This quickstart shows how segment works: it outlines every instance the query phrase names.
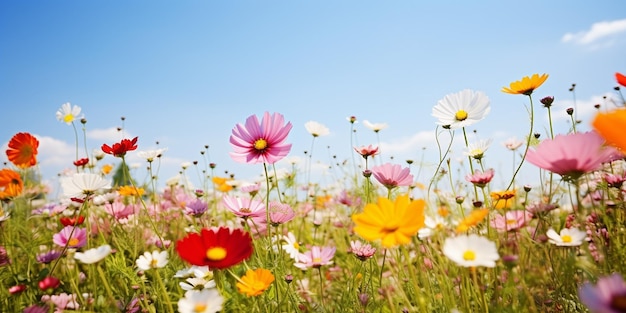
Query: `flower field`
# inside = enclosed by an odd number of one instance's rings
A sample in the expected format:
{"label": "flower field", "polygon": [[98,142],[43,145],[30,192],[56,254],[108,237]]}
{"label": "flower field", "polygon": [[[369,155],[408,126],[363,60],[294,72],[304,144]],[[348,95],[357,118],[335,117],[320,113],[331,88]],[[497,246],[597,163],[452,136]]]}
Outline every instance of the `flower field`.
{"label": "flower field", "polygon": [[[524,140],[506,142],[506,146],[519,160],[511,172],[499,173],[483,159],[491,141],[468,142],[466,127],[479,124],[491,109],[487,94],[469,89],[444,96],[431,110],[442,145],[434,177],[415,179],[419,167],[412,162],[380,162],[378,145],[352,146],[356,164],[347,164],[335,189],[311,183],[310,163],[279,175],[274,164],[292,154],[289,134],[293,126],[281,113],[266,112],[261,116],[251,115],[232,127],[229,156],[243,166],[257,167],[264,175],[260,181],[243,182],[215,175],[215,164],[206,164],[201,188],[192,188],[178,180],[159,182],[157,172],[166,149],[142,150],[142,139],[137,137],[102,144],[93,154],[83,147],[75,127],[83,122],[80,107],[66,103],[59,108],[55,118],[73,127],[76,134],[76,157],[72,172],[60,177],[60,196],[54,199],[42,182],[37,161],[39,141],[26,130],[11,136],[6,153],[9,162],[0,171],[0,312],[399,312],[626,312],[626,212],[625,200],[626,102],[619,89],[626,86],[626,76],[616,72],[618,104],[598,105],[592,122],[593,131],[577,132],[573,111],[570,131],[566,133],[553,133],[551,119],[547,125],[536,123],[535,112],[551,109],[553,97],[534,99],[534,93],[550,76],[535,74],[509,84],[501,92],[524,98],[529,113],[528,134]],[[451,169],[449,155],[452,140],[465,140],[465,176]],[[144,182],[132,176],[126,161],[130,153],[144,159],[150,175]],[[540,182],[522,186],[515,180],[523,164],[539,173]],[[311,121],[304,126],[314,139],[329,134],[325,125]],[[507,178],[506,188],[491,186],[495,174]],[[366,124],[377,133],[385,124]],[[352,128],[357,117],[347,118]]]}

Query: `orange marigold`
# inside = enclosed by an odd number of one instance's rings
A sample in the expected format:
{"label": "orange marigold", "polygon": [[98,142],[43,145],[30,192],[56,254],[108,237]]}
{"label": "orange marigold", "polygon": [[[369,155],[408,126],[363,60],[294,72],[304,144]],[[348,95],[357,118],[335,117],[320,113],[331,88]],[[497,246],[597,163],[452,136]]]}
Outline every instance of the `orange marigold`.
{"label": "orange marigold", "polygon": [[142,196],[145,192],[143,188],[138,188],[131,186],[121,186],[118,191],[119,195],[124,196]]}
{"label": "orange marigold", "polygon": [[247,270],[245,275],[238,280],[240,281],[235,284],[239,292],[249,297],[252,296],[256,296],[260,295],[269,288],[271,284],[275,279],[274,275],[270,271],[266,269],[260,268],[261,269],[251,270],[252,269]]}
{"label": "orange marigold", "polygon": [[626,152],[626,136],[623,135],[623,130],[626,125],[626,108],[620,108],[606,113],[598,113],[593,120],[592,125],[596,132],[605,139],[607,143],[621,150],[622,152]]}
{"label": "orange marigold", "polygon": [[36,156],[38,151],[39,141],[35,137],[28,133],[16,133],[11,139],[8,144],[8,148],[6,152],[8,159],[15,165],[20,168],[28,168],[34,166],[37,162]]}
{"label": "orange marigold", "polygon": [[0,172],[0,199],[6,199],[16,197],[22,193],[24,185],[19,173],[16,172],[10,169],[2,169]]}

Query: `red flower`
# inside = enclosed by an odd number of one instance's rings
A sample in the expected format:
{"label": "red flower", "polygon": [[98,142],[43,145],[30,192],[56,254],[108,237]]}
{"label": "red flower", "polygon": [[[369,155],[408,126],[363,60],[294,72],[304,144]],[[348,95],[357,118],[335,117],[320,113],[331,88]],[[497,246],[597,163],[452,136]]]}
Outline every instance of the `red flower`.
{"label": "red flower", "polygon": [[104,153],[110,154],[116,157],[123,157],[128,151],[132,151],[137,149],[137,144],[138,137],[136,137],[131,140],[127,139],[123,139],[120,143],[115,143],[112,147],[104,143],[101,148]]}
{"label": "red flower", "polygon": [[177,242],[176,249],[180,257],[193,265],[202,266],[208,266],[209,268],[224,269],[235,265],[250,257],[253,251],[252,244],[252,240],[249,234],[239,229],[232,230],[224,227],[216,229],[202,229],[200,233],[192,233]]}
{"label": "red flower", "polygon": [[27,168],[35,165],[37,162],[36,156],[38,151],[39,141],[35,137],[28,133],[18,133],[12,137],[8,144],[8,148],[6,152],[9,160],[18,167],[23,168]]}
{"label": "red flower", "polygon": [[43,291],[47,291],[48,290],[57,288],[60,284],[60,280],[57,278],[51,276],[47,276],[38,283],[39,288]]}
{"label": "red flower", "polygon": [[618,72],[616,72],[615,76],[617,81],[621,86],[626,87],[626,76]]}
{"label": "red flower", "polygon": [[20,285],[15,285],[10,287],[8,290],[11,295],[19,294],[27,289],[27,286],[22,284],[18,284]]}
{"label": "red flower", "polygon": [[74,217],[62,217],[61,216],[60,221],[63,226],[73,226],[82,225],[86,217],[78,215],[80,216]]}
{"label": "red flower", "polygon": [[88,164],[89,160],[88,158],[81,158],[81,159],[74,161],[73,164],[78,167],[80,166],[80,167],[84,166]]}

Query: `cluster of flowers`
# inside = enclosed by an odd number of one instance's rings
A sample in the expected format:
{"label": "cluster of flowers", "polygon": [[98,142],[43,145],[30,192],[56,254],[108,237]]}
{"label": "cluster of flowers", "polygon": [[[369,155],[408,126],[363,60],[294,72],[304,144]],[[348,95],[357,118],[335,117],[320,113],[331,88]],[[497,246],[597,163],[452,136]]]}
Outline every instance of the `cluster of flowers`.
{"label": "cluster of flowers", "polygon": [[[41,296],[23,312],[47,312],[52,307],[59,311],[114,304],[119,311],[135,312],[149,307],[153,301],[145,290],[129,299],[120,299],[108,284],[107,266],[131,256],[141,283],[135,289],[146,289],[145,280],[152,277],[152,291],[166,297],[161,308],[174,312],[169,289],[159,272],[169,266],[187,265],[174,275],[183,294],[175,304],[179,312],[217,312],[225,309],[230,297],[224,284],[233,283],[239,294],[249,298],[261,296],[273,289],[272,299],[281,307],[280,292],[290,289],[277,286],[276,272],[290,273],[282,256],[287,255],[292,266],[302,271],[318,270],[320,275],[319,306],[324,307],[325,284],[322,270],[335,264],[337,238],[330,238],[322,245],[315,232],[323,223],[318,216],[332,220],[332,213],[322,210],[325,200],[303,203],[299,209],[281,199],[269,200],[274,187],[266,176],[266,196],[259,195],[263,185],[259,182],[235,188],[231,178],[211,177],[216,190],[210,203],[207,190],[189,191],[174,185],[163,193],[161,201],[146,201],[146,190],[129,179],[129,185],[116,185],[106,177],[106,172],[93,173],[85,167],[93,160],[76,156],[76,173],[60,178],[64,202],[35,208],[31,214],[57,218],[62,227],[48,223],[45,229],[55,231],[35,259],[46,267],[36,280]],[[367,203],[362,207],[345,189],[336,202],[350,208],[349,220],[339,218],[332,221],[359,239],[350,239],[348,252],[362,263],[383,254],[380,274],[381,285],[388,251],[398,251],[407,246],[440,253],[457,266],[470,268],[495,267],[501,259],[508,263],[514,256],[501,256],[502,246],[494,238],[503,233],[506,239],[527,229],[534,240],[542,236],[554,246],[576,249],[588,241],[591,250],[593,238],[604,231],[595,212],[586,212],[584,199],[579,200],[577,210],[558,228],[547,222],[546,213],[554,209],[549,199],[528,205],[523,209],[513,209],[516,190],[495,191],[479,200],[478,189],[485,193],[495,174],[494,169],[483,169],[482,159],[490,141],[465,146],[471,170],[465,178],[475,189],[475,200],[468,211],[463,207],[464,197],[457,196],[454,201],[461,209],[461,217],[453,221],[449,216],[452,206],[441,206],[436,214],[428,214],[429,199],[412,199],[410,192],[416,185],[410,168],[391,163],[369,167],[368,160],[378,155],[378,147],[370,145],[353,148],[365,161],[363,175],[368,187],[372,176],[388,193],[371,201],[369,188],[364,194]],[[604,197],[593,193],[589,176],[624,158],[626,142],[620,131],[626,124],[626,108],[597,113],[593,123],[594,131],[551,136],[532,148],[532,125],[522,159],[557,176],[575,188],[577,197],[584,176],[590,203]],[[272,165],[286,157],[292,148],[286,140],[293,126],[280,114],[265,112],[261,118],[253,115],[234,127],[230,138],[232,159],[240,163]],[[9,142],[6,155],[15,168],[0,169],[0,224],[9,221],[20,197],[32,198],[26,190],[37,182],[27,180],[27,171],[36,165],[39,142],[35,136],[25,132],[14,135]],[[488,96],[469,89],[445,96],[431,111],[441,127],[450,131],[467,127],[482,120],[490,111]],[[585,283],[579,288],[580,299],[592,312],[623,312],[626,284],[620,274],[599,278],[597,284]],[[548,76],[534,74],[503,88],[504,93],[527,95],[532,105],[532,93],[547,80]],[[157,249],[143,252],[120,250],[120,231],[143,229],[135,239],[145,239]],[[126,154],[139,148],[136,137],[100,147],[103,154],[119,158],[124,165]],[[75,261],[104,284],[104,295],[95,294],[100,289],[71,280]],[[81,117],[81,107],[64,104],[57,113],[57,120],[70,124]],[[620,191],[617,199],[623,200],[621,190],[626,174],[615,171],[595,178]],[[16,296],[26,291],[32,278],[21,279],[16,276],[7,292]],[[314,138],[329,134],[328,128],[318,123],[309,122],[304,126]],[[314,234],[303,234],[297,216],[313,216]],[[151,165],[166,149],[137,152]],[[0,266],[12,266],[7,248],[0,249]],[[362,290],[359,300],[365,308],[369,295]],[[377,133],[387,125],[366,123]],[[181,231],[173,220],[183,220],[189,224]],[[509,149],[517,150],[524,142],[509,142]],[[618,84],[626,87],[626,77],[617,73]],[[298,293],[303,300],[311,299],[311,291]],[[545,98],[540,102],[548,109],[553,99]],[[289,285],[295,277],[288,273],[283,282]],[[306,238],[311,244],[303,246],[297,238]],[[432,267],[432,259],[421,258],[425,265]],[[412,257],[408,254],[397,258],[395,262]],[[301,279],[301,289],[311,281]],[[488,216],[487,230],[481,226]],[[325,279],[333,280],[331,269]],[[234,189],[241,191],[236,195],[228,194]],[[357,120],[351,116],[348,121],[352,124]],[[473,164],[482,167],[474,171]],[[538,224],[530,225],[538,217]],[[68,266],[61,271],[60,264]]]}

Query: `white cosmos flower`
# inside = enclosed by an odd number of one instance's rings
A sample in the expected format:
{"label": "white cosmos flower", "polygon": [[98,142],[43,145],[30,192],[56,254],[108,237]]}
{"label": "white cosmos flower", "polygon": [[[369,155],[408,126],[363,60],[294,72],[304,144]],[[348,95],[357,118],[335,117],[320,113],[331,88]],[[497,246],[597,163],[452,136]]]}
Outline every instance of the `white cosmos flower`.
{"label": "white cosmos flower", "polygon": [[464,152],[464,155],[471,157],[475,159],[479,160],[483,158],[484,154],[489,147],[492,142],[492,139],[489,139],[485,140],[481,140],[477,142],[469,144]]}
{"label": "white cosmos flower", "polygon": [[385,123],[372,123],[367,120],[364,120],[363,123],[365,126],[377,133],[381,130],[382,130],[388,127],[389,126]]}
{"label": "white cosmos flower", "polygon": [[85,264],[91,264],[96,263],[102,260],[111,253],[112,248],[108,245],[102,245],[102,246],[84,251],[85,252],[77,252],[74,254],[74,258]]}
{"label": "white cosmos flower", "polygon": [[431,236],[439,230],[443,230],[447,227],[447,223],[445,219],[439,215],[435,215],[435,217],[425,216],[424,227],[418,230],[418,238],[423,240]]}
{"label": "white cosmos flower", "polygon": [[213,289],[194,290],[190,290],[185,293],[185,296],[178,301],[178,312],[183,313],[214,313],[222,310],[222,306],[224,301],[223,297],[219,294],[218,289]]}
{"label": "white cosmos flower", "polygon": [[88,173],[76,173],[71,176],[59,178],[63,192],[63,195],[69,198],[80,198],[86,195],[92,195],[100,189],[111,189],[111,182],[98,174]]}
{"label": "white cosmos flower", "polygon": [[149,162],[153,162],[156,158],[160,157],[166,150],[167,152],[167,148],[163,148],[159,149],[141,151],[138,151],[137,154],[138,157],[145,159]]}
{"label": "white cosmos flower", "polygon": [[76,119],[81,118],[83,117],[81,116],[80,115],[81,109],[80,107],[75,105],[73,107],[69,102],[67,103],[62,104],[61,108],[56,112],[56,117],[58,121],[64,122],[69,125]]}
{"label": "white cosmos flower", "polygon": [[324,136],[328,135],[330,132],[328,128],[324,125],[320,123],[313,121],[309,121],[304,125],[306,129],[313,137]]}
{"label": "white cosmos flower", "polygon": [[155,268],[163,268],[168,262],[168,255],[167,251],[160,251],[155,250],[152,252],[146,252],[142,255],[136,260],[136,264],[139,269],[146,271]]}
{"label": "white cosmos flower", "polygon": [[298,262],[298,257],[300,253],[299,248],[299,244],[293,233],[289,232],[288,234],[283,236],[282,240],[286,243],[282,245],[282,249],[293,259],[297,262]]}
{"label": "white cosmos flower", "polygon": [[495,267],[495,261],[499,259],[500,257],[497,250],[496,244],[485,237],[484,237],[475,234],[463,235],[446,239],[443,246],[443,254],[458,265],[465,267],[476,267],[480,266],[489,267]]}
{"label": "white cosmos flower", "polygon": [[448,126],[452,129],[465,127],[473,124],[483,119],[490,111],[490,102],[488,97],[482,92],[466,89],[456,93],[448,94],[435,105],[432,110],[432,115],[439,120],[436,124],[444,126]]}
{"label": "white cosmos flower", "polygon": [[575,228],[563,228],[558,235],[554,229],[549,229],[545,235],[549,238],[549,242],[558,246],[577,246],[581,245],[587,236],[586,232]]}

